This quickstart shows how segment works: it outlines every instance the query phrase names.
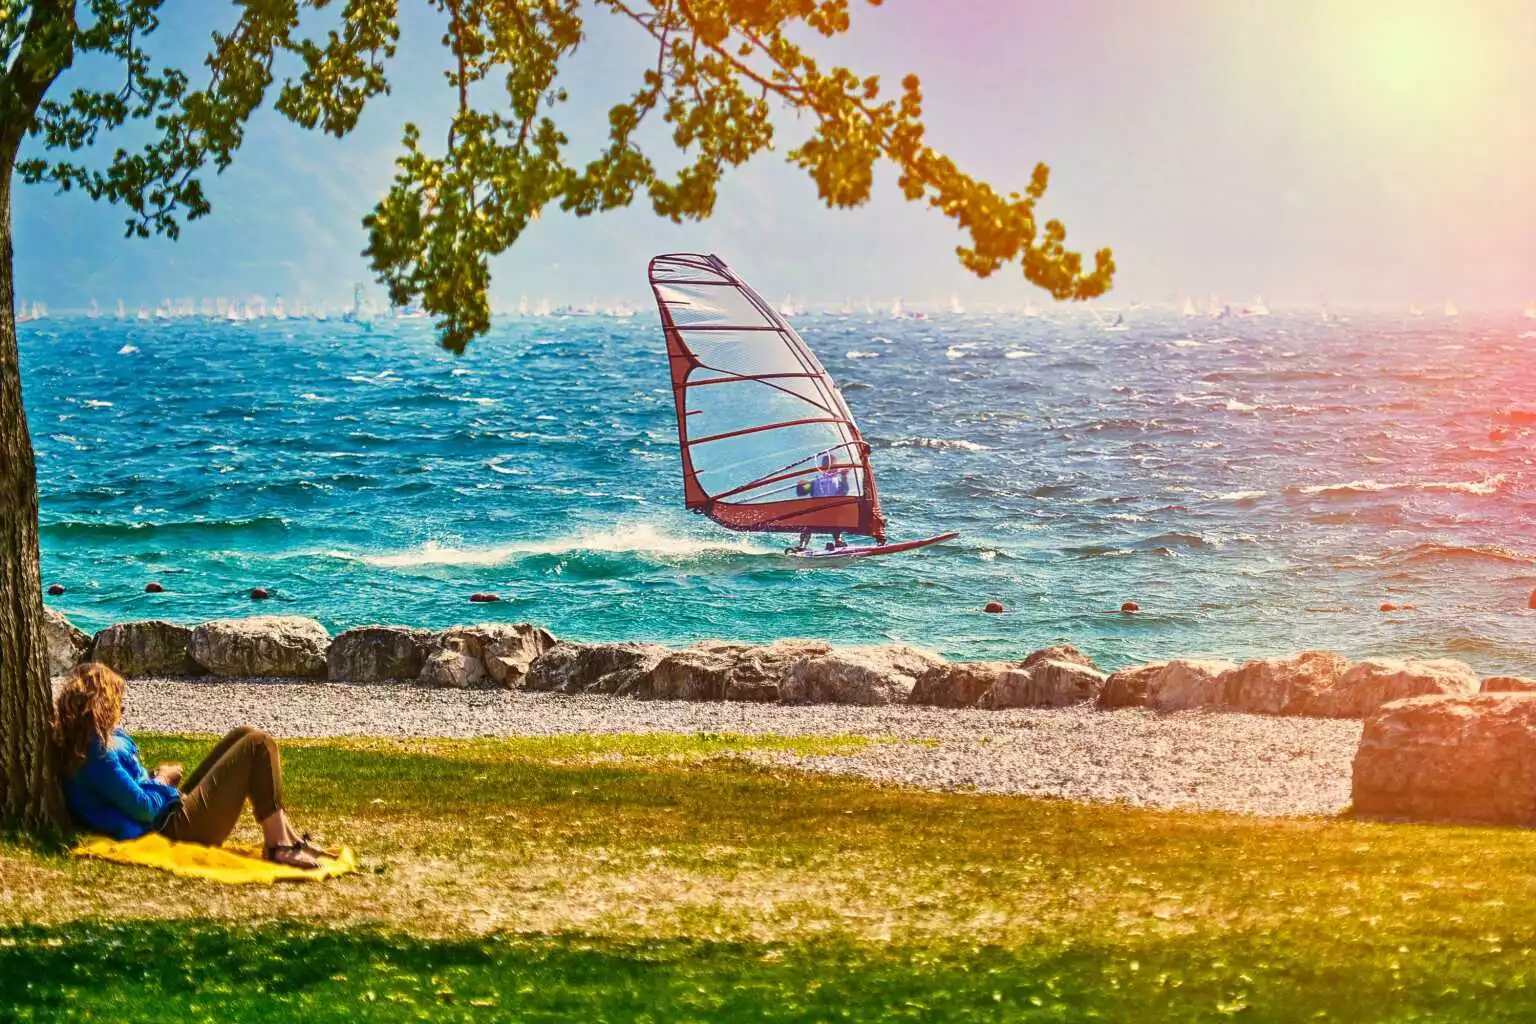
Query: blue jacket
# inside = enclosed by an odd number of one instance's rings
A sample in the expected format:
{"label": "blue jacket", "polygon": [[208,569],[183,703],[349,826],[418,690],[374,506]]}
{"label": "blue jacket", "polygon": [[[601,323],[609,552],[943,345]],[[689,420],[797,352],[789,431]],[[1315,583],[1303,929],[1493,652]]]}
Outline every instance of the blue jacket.
{"label": "blue jacket", "polygon": [[85,762],[62,782],[66,804],[77,828],[119,839],[133,839],[159,828],[179,803],[182,795],[175,787],[151,779],[139,760],[137,747],[127,733],[120,729],[115,731],[111,743],[105,746],[93,735]]}
{"label": "blue jacket", "polygon": [[826,497],[844,495],[849,494],[849,484],[847,471],[823,471],[811,481],[811,492],[814,497]]}

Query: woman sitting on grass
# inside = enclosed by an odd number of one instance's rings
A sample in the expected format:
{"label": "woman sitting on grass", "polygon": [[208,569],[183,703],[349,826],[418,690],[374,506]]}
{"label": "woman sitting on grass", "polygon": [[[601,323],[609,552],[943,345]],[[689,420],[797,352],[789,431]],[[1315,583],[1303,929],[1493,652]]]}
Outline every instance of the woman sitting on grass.
{"label": "woman sitting on grass", "polygon": [[229,732],[190,776],[183,779],[181,765],[162,764],[149,774],[139,761],[136,744],[120,726],[125,682],[120,675],[98,662],[80,664],[67,678],[57,699],[53,735],[68,810],[78,828],[120,839],[133,839],[155,831],[173,840],[218,847],[232,832],[248,797],[265,837],[265,858],[297,868],[316,868],[319,849],[293,831],[281,804],[282,780],[280,759],[274,739],[262,731],[241,727]]}

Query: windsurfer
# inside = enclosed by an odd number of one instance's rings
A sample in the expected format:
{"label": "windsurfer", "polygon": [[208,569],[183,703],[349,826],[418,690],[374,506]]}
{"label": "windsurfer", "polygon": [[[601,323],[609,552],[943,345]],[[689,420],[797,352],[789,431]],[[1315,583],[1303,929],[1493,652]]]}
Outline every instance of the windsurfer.
{"label": "windsurfer", "polygon": [[[804,483],[800,487],[807,489],[811,497],[830,497],[847,495],[851,489],[847,470],[837,468],[833,454],[829,452],[821,452],[818,458],[819,473],[808,484]],[[796,550],[804,550],[809,547],[813,531],[809,528],[802,530]],[[828,550],[845,547],[847,543],[841,539],[842,530],[832,530],[832,540],[828,545]]]}

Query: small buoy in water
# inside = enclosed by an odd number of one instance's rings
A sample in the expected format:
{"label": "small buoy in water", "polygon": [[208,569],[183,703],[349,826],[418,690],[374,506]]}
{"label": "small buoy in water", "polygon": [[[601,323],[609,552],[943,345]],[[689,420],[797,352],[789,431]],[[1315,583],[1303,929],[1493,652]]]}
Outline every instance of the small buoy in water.
{"label": "small buoy in water", "polygon": [[1121,604],[1120,611],[1124,613],[1132,613],[1139,612],[1140,608],[1138,603],[1134,601],[1126,601]]}
{"label": "small buoy in water", "polygon": [[1003,604],[997,601],[991,601],[986,604],[983,610],[987,613],[1001,613],[1005,611]]}
{"label": "small buoy in water", "polygon": [[[51,585],[47,588],[47,594],[54,596],[58,596],[64,594],[66,589],[63,585],[55,583]],[[1536,600],[1536,595],[1533,595],[1533,600]]]}
{"label": "small buoy in water", "polygon": [[145,585],[144,589],[146,593],[160,593],[164,591],[164,587],[160,583],[151,581]]}
{"label": "small buoy in water", "polygon": [[497,602],[501,600],[499,595],[492,593],[473,593],[469,599],[471,603],[488,603]]}
{"label": "small buoy in water", "polygon": [[1505,441],[1508,437],[1508,432],[1506,428],[1498,427],[1489,431],[1488,435],[1489,441]]}
{"label": "small buoy in water", "polygon": [[1400,606],[1391,602],[1381,604],[1379,610],[1382,612],[1391,612],[1401,610]]}
{"label": "small buoy in water", "polygon": [[1533,590],[1530,596],[1528,607],[1536,610],[1536,590]]}
{"label": "small buoy in water", "polygon": [[266,589],[259,587],[250,589],[249,596],[251,600],[265,600],[270,597],[270,593]]}

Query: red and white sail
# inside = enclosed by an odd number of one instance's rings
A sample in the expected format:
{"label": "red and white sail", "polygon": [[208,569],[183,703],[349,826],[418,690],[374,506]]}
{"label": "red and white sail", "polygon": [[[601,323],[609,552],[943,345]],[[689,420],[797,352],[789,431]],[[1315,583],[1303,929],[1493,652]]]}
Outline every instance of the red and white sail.
{"label": "red and white sail", "polygon": [[[843,399],[820,362],[785,320],[717,256],[671,253],[651,260],[649,275],[666,338],[678,424],[686,506],[731,529],[755,531],[840,531],[870,535],[883,542],[885,526],[866,445]],[[825,456],[846,482],[846,493],[817,496],[810,493]]]}

